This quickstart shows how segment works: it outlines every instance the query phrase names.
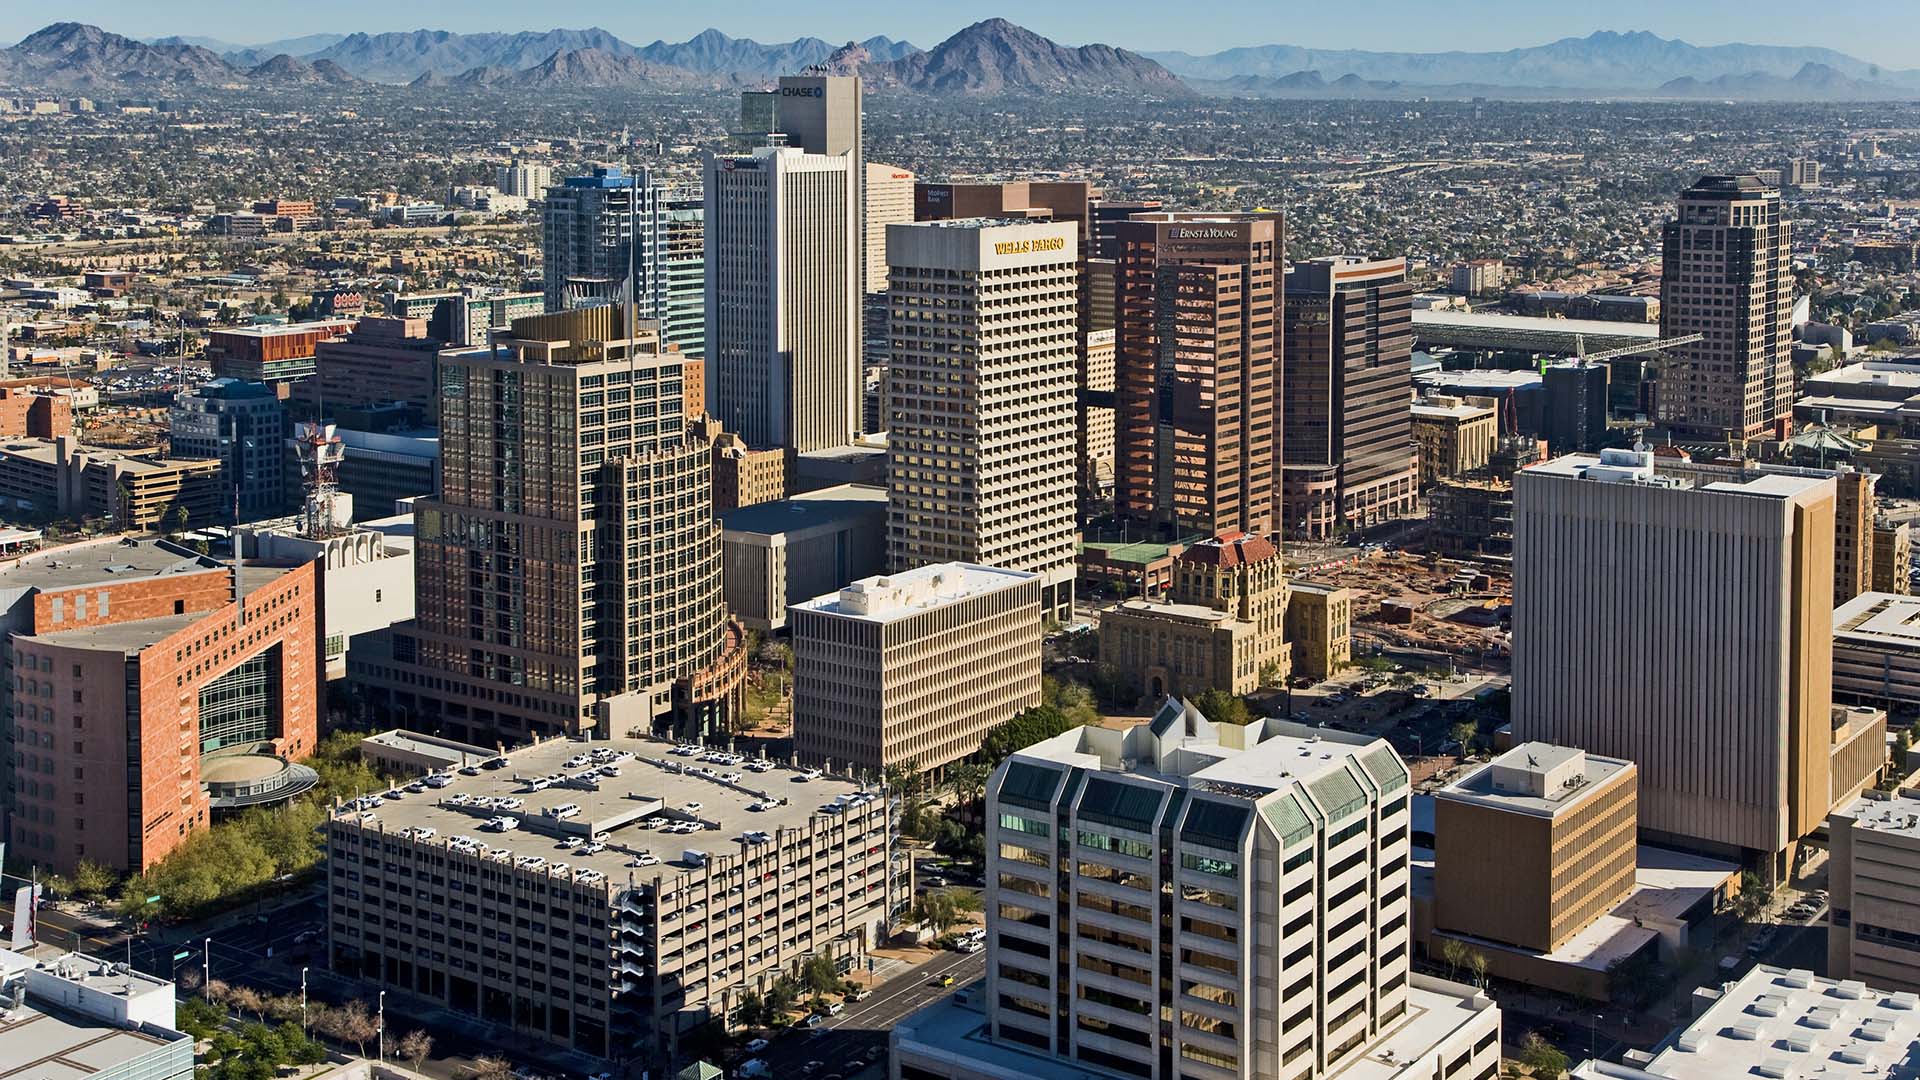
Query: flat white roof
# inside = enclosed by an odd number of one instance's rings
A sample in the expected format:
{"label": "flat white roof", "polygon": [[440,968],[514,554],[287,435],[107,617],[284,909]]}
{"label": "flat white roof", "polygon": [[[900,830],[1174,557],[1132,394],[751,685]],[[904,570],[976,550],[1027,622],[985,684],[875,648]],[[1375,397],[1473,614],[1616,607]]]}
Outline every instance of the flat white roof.
{"label": "flat white roof", "polygon": [[873,622],[884,623],[1036,580],[1038,575],[1022,571],[955,562],[926,565],[899,573],[873,576],[852,582],[840,590],[789,607],[789,612],[802,610]]}
{"label": "flat white roof", "polygon": [[1865,647],[1894,648],[1920,648],[1920,597],[1872,591],[1860,594],[1837,609],[1833,614],[1834,636],[1837,643]]}
{"label": "flat white roof", "polygon": [[1648,1072],[1681,1080],[1711,1080],[1739,1076],[1761,1076],[1792,1080],[1807,1077],[1888,1079],[1920,1076],[1920,999],[1910,992],[1890,993],[1873,989],[1858,981],[1840,981],[1815,976],[1811,972],[1760,965],[1724,988],[1720,998],[1652,1060]]}
{"label": "flat white roof", "polygon": [[1658,324],[1595,320],[1570,319],[1422,309],[1413,311],[1412,319],[1414,326],[1455,327],[1463,329],[1492,329],[1536,331],[1570,335],[1577,334],[1611,337],[1626,337],[1656,340],[1660,334]]}
{"label": "flat white roof", "polygon": [[1903,792],[1884,798],[1863,794],[1838,812],[1854,818],[1853,829],[1906,837],[1920,837],[1920,799]]}

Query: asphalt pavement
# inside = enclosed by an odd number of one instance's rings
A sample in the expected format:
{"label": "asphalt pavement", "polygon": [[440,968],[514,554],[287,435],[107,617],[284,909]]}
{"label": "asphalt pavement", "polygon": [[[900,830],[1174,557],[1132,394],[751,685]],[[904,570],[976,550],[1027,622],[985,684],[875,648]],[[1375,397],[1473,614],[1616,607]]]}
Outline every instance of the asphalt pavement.
{"label": "asphalt pavement", "polygon": [[[985,974],[985,952],[970,954],[949,951],[887,980],[860,1001],[847,1005],[841,1016],[826,1018],[818,1028],[789,1030],[773,1038],[768,1048],[756,1055],[768,1063],[770,1076],[779,1080],[826,1080],[837,1075],[847,1080],[884,1067],[890,1029],[907,1016]],[[940,986],[943,977],[953,975],[953,986]]]}

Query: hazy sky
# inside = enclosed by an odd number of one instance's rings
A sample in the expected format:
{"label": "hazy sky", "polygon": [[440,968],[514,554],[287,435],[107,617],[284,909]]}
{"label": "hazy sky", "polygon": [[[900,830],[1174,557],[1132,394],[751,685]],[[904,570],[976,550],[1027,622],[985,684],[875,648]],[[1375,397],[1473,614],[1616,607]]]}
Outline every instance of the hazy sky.
{"label": "hazy sky", "polygon": [[733,35],[777,42],[808,34],[836,41],[882,34],[929,47],[969,22],[999,14],[1065,44],[1104,42],[1139,50],[1178,49],[1201,52],[1268,43],[1397,51],[1496,50],[1531,45],[1599,30],[1646,30],[1704,45],[1734,42],[1825,46],[1894,68],[1920,67],[1920,27],[1915,0],[1738,0],[1610,0],[1605,4],[1538,0],[1034,0],[1000,6],[846,0],[825,4],[771,4],[746,0],[538,5],[519,0],[326,0],[53,0],[0,0],[0,40],[14,41],[53,20],[83,20],[129,36],[196,35],[247,44],[312,33],[434,28],[469,32],[597,25],[635,44],[683,39],[711,26]]}

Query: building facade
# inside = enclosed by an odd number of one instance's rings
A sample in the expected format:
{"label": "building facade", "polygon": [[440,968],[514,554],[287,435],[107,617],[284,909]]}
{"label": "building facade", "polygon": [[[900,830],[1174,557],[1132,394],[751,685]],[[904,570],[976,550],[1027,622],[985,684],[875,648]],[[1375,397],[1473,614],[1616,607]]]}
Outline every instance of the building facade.
{"label": "building facade", "polygon": [[[1548,742],[1633,761],[1639,769],[1642,834],[1741,859],[1774,876],[1784,873],[1793,846],[1820,823],[1830,806],[1834,480],[1830,476],[1767,474],[1739,481],[1660,474],[1651,451],[1607,450],[1596,457],[1575,454],[1523,469],[1515,477],[1512,731],[1516,740]],[[1683,650],[1650,628],[1684,617],[1691,631]]]}
{"label": "building facade", "polygon": [[334,319],[274,326],[263,326],[212,330],[204,353],[214,376],[272,385],[284,398],[290,391],[288,384],[313,375],[317,347],[320,342],[343,336],[354,327],[354,319]]}
{"label": "building facade", "polygon": [[631,175],[618,167],[601,167],[584,176],[569,177],[547,189],[542,214],[542,251],[546,308],[555,311],[599,304],[632,305],[641,318],[659,319],[661,221],[664,192],[646,169]]}
{"label": "building facade", "polygon": [[1497,416],[1494,407],[1449,397],[1424,397],[1412,403],[1411,428],[1418,454],[1419,480],[1422,487],[1484,470],[1489,464],[1497,439]]}
{"label": "building facade", "polygon": [[930,775],[977,751],[986,732],[1041,701],[1042,581],[1032,573],[948,562],[854,582],[843,589],[787,608],[794,658],[793,735],[795,753],[802,759],[878,776],[891,766],[910,765]]}
{"label": "building facade", "polygon": [[757,449],[780,447],[798,453],[847,445],[861,432],[861,246],[858,159],[854,155],[810,153],[791,146],[764,146],[744,156],[709,156],[704,172],[707,411]]}
{"label": "building facade", "polygon": [[417,622],[394,630],[391,657],[349,662],[349,673],[379,694],[379,705],[427,728],[472,742],[651,728],[657,717],[676,712],[682,724],[705,728],[725,723],[738,678],[692,714],[677,699],[713,669],[732,670],[745,659],[743,633],[725,619],[721,590],[719,526],[712,513],[710,447],[686,428],[680,357],[659,351],[651,323],[628,335],[619,308],[595,307],[523,319],[490,350],[453,354],[442,360],[439,496],[416,502]]}
{"label": "building facade", "polygon": [[1637,771],[1632,762],[1589,755],[1575,748],[1525,742],[1436,792],[1434,808],[1435,930],[1439,933],[1488,940],[1543,953],[1552,952],[1612,910],[1632,891],[1636,881]]}
{"label": "building facade", "polygon": [[1905,595],[1910,594],[1913,588],[1911,527],[1909,523],[1876,522],[1872,529],[1871,585],[1874,591]]}
{"label": "building facade", "polygon": [[1323,681],[1351,664],[1352,618],[1352,595],[1350,589],[1298,579],[1289,582],[1285,632],[1292,651],[1292,674]]}
{"label": "building facade", "polygon": [[1371,260],[1335,256],[1292,265],[1284,278],[1286,357],[1283,382],[1282,461],[1282,526],[1288,535],[1324,539],[1343,529],[1369,526],[1412,511],[1417,499],[1418,473],[1408,403],[1411,396],[1411,292],[1404,258]]}
{"label": "building facade", "polygon": [[1278,279],[1284,255],[1284,228],[1278,214],[1191,214],[1147,213],[1113,225],[1118,242],[1113,400],[1115,429],[1115,511],[1163,526],[1177,533],[1271,532],[1276,526],[1281,431],[1277,414],[1282,348]]}
{"label": "building facade", "polygon": [[1897,792],[1870,791],[1834,810],[1829,820],[1828,972],[1834,979],[1863,981],[1880,990],[1920,993],[1920,918],[1915,915],[1920,896],[1920,792],[1908,788]]}
{"label": "building facade", "polygon": [[1286,634],[1290,590],[1279,548],[1265,537],[1230,533],[1192,545],[1173,560],[1172,587],[1167,601],[1128,600],[1102,611],[1099,624],[1101,658],[1126,674],[1135,691],[1155,701],[1168,696],[1194,696],[1211,687],[1244,696],[1263,685],[1283,685],[1291,669],[1292,653]]}
{"label": "building facade", "polygon": [[885,570],[887,493],[884,487],[850,484],[807,491],[787,499],[726,513],[723,517],[724,583],[728,611],[750,629],[773,631],[787,627],[790,606],[837,591],[843,584],[880,574]]}
{"label": "building facade", "polygon": [[1835,609],[1833,616],[1833,690],[1836,697],[1847,701],[1878,704],[1887,707],[1920,705],[1920,601],[1901,594],[1868,591]]}
{"label": "building facade", "polygon": [[266,385],[219,377],[176,397],[169,414],[170,446],[175,457],[192,459],[211,458],[221,461],[221,483],[228,502],[226,517],[239,523],[287,513],[295,501],[288,483],[291,427],[285,403]]}
{"label": "building facade", "polygon": [[362,318],[350,334],[317,345],[314,377],[300,382],[295,392],[302,408],[315,417],[330,418],[343,408],[369,408],[400,402],[420,409],[424,422],[433,423],[438,411],[438,357],[449,348],[449,340],[431,335],[430,326],[436,320],[450,325],[458,311],[466,308],[466,298],[456,295],[445,303],[447,318]]}
{"label": "building facade", "polygon": [[[941,1006],[906,1021],[893,1034],[896,1076],[975,1079],[1026,1076],[1236,1077],[1264,1080],[1335,1076],[1364,1061],[1371,1076],[1469,1079],[1498,1068],[1499,1011],[1469,988],[1412,976],[1409,964],[1408,775],[1386,743],[1271,721],[1215,726],[1176,698],[1148,723],[1124,731],[1087,726],[1016,752],[987,785],[986,979],[968,991],[982,1020],[965,1040],[942,1032]],[[1436,1020],[1418,1031],[1400,1022],[1410,1011]]]}
{"label": "building facade", "polygon": [[886,238],[888,225],[910,223],[915,220],[915,175],[900,166],[869,162],[865,164],[865,180],[863,188],[863,240],[864,292],[871,293],[885,291],[888,281]]}
{"label": "building facade", "polygon": [[967,562],[1040,574],[1048,616],[1064,621],[1070,616],[1075,552],[1075,349],[1078,313],[1076,236],[1071,224],[969,219],[889,227],[891,363],[887,473],[891,501],[888,526],[889,564],[896,572],[931,563]]}
{"label": "building facade", "polygon": [[1657,420],[1675,431],[1711,437],[1744,439],[1766,434],[1791,413],[1794,382],[1791,365],[1792,273],[1789,225],[1783,217],[1779,192],[1751,176],[1705,175],[1679,196],[1677,217],[1664,225],[1660,337],[1702,334],[1705,340],[1672,348],[1658,381]]}
{"label": "building facade", "polygon": [[312,753],[320,709],[319,597],[313,564],[248,565],[238,570],[169,542],[114,539],[46,549],[0,567],[0,615],[8,641],[2,705],[7,713],[9,853],[26,863],[66,873],[83,859],[132,873],[145,870],[209,824],[213,812],[276,801],[312,787],[314,773],[290,762]]}

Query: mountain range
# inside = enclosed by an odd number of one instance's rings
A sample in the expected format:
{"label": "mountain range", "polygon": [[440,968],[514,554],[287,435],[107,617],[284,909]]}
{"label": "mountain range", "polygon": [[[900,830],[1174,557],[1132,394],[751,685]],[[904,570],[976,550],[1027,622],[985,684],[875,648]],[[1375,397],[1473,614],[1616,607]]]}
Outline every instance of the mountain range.
{"label": "mountain range", "polygon": [[311,35],[254,45],[180,36],[138,41],[79,23],[55,23],[0,51],[0,85],[91,90],[164,86],[247,87],[351,86],[363,82],[415,86],[502,86],[551,90],[628,88],[693,89],[762,85],[773,75],[809,70],[861,73],[877,88],[932,94],[1124,94],[1174,100],[1202,95],[1289,98],[1406,98],[1419,96],[1700,98],[1762,100],[1880,100],[1920,97],[1920,70],[1888,70],[1828,48],[1738,44],[1699,46],[1642,32],[1604,32],[1506,51],[1424,53],[1313,49],[1290,45],[1249,46],[1206,55],[1172,52],[1138,53],[1110,45],[1065,46],[997,17],[970,25],[928,51],[881,35],[837,47],[815,36],[771,45],[709,29],[686,41],[633,45],[600,28],[467,34],[436,30]]}

